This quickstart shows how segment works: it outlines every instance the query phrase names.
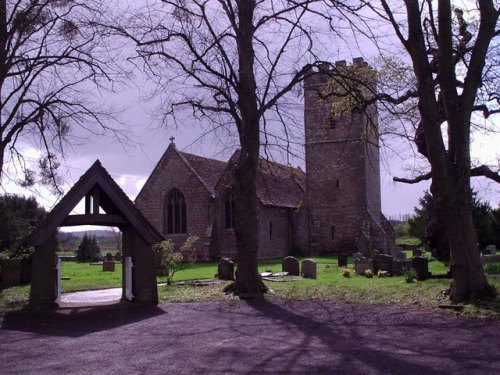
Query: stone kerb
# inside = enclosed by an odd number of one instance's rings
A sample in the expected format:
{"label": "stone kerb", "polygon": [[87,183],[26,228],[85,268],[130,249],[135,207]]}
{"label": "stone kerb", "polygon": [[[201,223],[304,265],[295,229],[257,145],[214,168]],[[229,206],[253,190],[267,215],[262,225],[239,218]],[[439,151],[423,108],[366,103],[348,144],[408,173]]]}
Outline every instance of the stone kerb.
{"label": "stone kerb", "polygon": [[301,273],[302,277],[307,278],[316,279],[317,277],[317,266],[316,262],[310,259],[306,259],[301,262]]}
{"label": "stone kerb", "polygon": [[292,256],[288,256],[283,259],[282,264],[282,271],[284,272],[288,272],[289,275],[299,276],[300,275],[299,262],[296,258]]}

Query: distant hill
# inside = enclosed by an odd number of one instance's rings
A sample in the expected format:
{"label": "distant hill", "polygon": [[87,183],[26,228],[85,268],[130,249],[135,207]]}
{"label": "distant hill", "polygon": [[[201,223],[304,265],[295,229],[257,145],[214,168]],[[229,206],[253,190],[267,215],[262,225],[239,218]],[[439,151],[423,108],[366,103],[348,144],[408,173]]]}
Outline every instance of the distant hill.
{"label": "distant hill", "polygon": [[57,234],[57,239],[61,246],[64,251],[75,251],[85,233],[94,234],[96,237],[101,248],[101,252],[106,252],[110,250],[115,250],[116,248],[115,232],[108,230],[96,230],[92,231],[85,231],[65,232],[59,231]]}
{"label": "distant hill", "polygon": [[77,239],[83,238],[83,237],[85,233],[94,234],[98,239],[101,238],[114,238],[116,233],[110,230],[93,230],[91,231],[86,231],[64,232],[61,231],[57,233],[57,238],[59,241],[63,241],[69,238],[79,238]]}

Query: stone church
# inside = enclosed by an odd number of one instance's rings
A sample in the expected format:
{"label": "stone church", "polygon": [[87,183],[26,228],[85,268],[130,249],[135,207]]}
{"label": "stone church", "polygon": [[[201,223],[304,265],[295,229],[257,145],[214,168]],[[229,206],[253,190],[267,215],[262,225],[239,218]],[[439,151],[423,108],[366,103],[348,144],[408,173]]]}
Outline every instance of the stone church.
{"label": "stone church", "polygon": [[[370,130],[377,121],[376,107],[370,108],[370,119],[364,114],[354,112],[337,120],[331,114],[331,103],[319,99],[318,93],[327,81],[327,75],[318,71],[310,75],[304,83],[305,171],[265,160],[260,161],[257,185],[259,202],[258,213],[259,258],[272,258],[293,255],[331,255],[343,252],[351,254],[358,251],[365,252],[375,249],[388,253],[394,242],[393,229],[381,212],[379,145],[376,132]],[[200,237],[197,250],[200,259],[217,259],[223,256],[236,258],[236,242],[234,232],[234,200],[232,188],[234,184],[234,172],[238,151],[226,162],[207,158],[179,151],[172,141],[135,200],[136,205],[161,234],[180,246],[190,234]],[[354,64],[365,64],[362,59],[354,59]]]}

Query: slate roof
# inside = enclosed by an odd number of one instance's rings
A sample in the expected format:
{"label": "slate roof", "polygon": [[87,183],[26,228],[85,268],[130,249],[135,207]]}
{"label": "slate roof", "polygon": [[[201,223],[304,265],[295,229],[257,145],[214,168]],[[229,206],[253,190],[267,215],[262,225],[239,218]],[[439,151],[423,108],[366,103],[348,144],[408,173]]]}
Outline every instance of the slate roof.
{"label": "slate roof", "polygon": [[296,208],[302,203],[305,192],[305,174],[301,169],[261,159],[259,163],[259,167],[257,179],[257,194],[260,200],[264,205],[281,207]]}
{"label": "slate roof", "polygon": [[102,166],[99,160],[96,161],[80,178],[61,200],[50,212],[47,216],[30,236],[30,242],[35,246],[43,244],[55,231],[57,227],[61,226],[66,218],[80,201],[97,187],[104,193],[101,196],[100,205],[107,214],[121,214],[137,231],[146,242],[153,244],[163,239],[163,237],[149,222],[110,175],[106,169]]}
{"label": "slate roof", "polygon": [[[300,169],[261,159],[259,165],[259,169],[257,179],[257,194],[262,204],[270,206],[296,208],[302,203],[305,192],[305,173]],[[204,157],[180,151],[176,148],[174,143],[171,143],[159,162],[157,164],[148,180],[154,175],[158,173],[163,160],[168,157],[173,152],[177,153],[184,161],[190,170],[196,175],[206,188],[210,194],[215,194],[217,184],[221,177],[225,173],[231,173],[235,170],[231,166],[235,165],[239,156],[239,150],[235,151],[228,162],[218,160]],[[139,195],[148,187],[147,181]]]}
{"label": "slate roof", "polygon": [[190,154],[183,152],[178,152],[186,161],[192,168],[199,177],[202,180],[209,190],[213,192],[216,184],[223,172],[226,167],[227,163],[219,160],[202,157],[196,155]]}
{"label": "slate roof", "polygon": [[[257,180],[257,195],[262,204],[269,206],[295,208],[299,206],[303,200],[305,192],[305,173],[299,168],[295,168],[266,160],[260,158]],[[227,169],[229,174],[234,170],[229,167],[237,162],[239,155],[238,149],[231,157],[227,163],[190,154],[180,153],[191,166],[201,179],[206,178],[205,185],[209,185],[214,189],[218,180]]]}

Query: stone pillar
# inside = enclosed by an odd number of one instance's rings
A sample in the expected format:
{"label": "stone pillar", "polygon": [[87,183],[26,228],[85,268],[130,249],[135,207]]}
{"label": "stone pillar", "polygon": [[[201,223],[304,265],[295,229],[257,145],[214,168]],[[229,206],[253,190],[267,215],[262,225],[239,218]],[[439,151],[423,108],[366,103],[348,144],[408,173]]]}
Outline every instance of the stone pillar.
{"label": "stone pillar", "polygon": [[29,304],[30,308],[39,309],[53,308],[57,306],[56,301],[57,296],[56,293],[57,280],[56,261],[56,251],[57,241],[54,233],[42,246],[37,246],[33,255],[31,284]]}

